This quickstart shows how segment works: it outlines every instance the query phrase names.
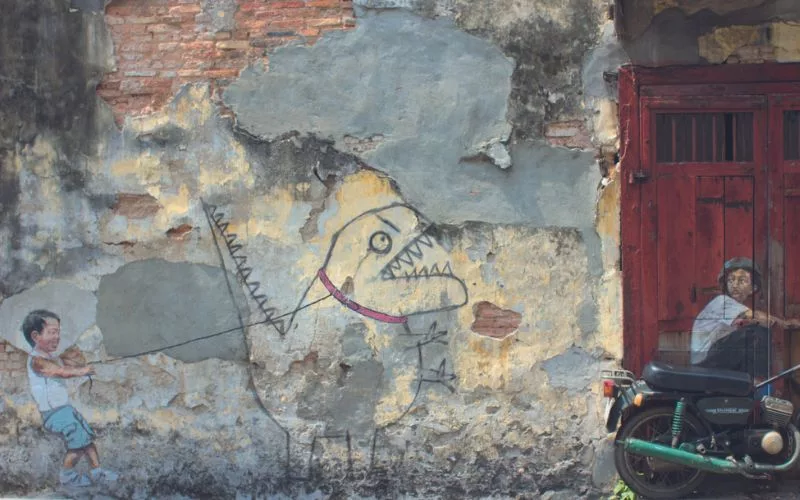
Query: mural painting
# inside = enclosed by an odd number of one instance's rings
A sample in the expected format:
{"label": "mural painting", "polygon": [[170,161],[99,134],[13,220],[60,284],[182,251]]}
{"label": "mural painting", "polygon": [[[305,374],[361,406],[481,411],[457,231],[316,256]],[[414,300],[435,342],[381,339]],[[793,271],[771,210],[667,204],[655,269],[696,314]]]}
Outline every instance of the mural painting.
{"label": "mural painting", "polygon": [[718,277],[721,294],[712,299],[695,318],[691,334],[691,364],[713,368],[720,368],[750,373],[758,382],[772,375],[770,368],[771,339],[770,330],[774,325],[789,330],[800,330],[800,319],[786,319],[752,308],[753,298],[762,288],[762,272],[749,257],[735,257],[725,262]]}
{"label": "mural painting", "polygon": [[[46,430],[62,436],[67,449],[59,475],[59,482],[65,486],[87,486],[91,484],[106,481],[115,481],[119,478],[117,473],[101,466],[98,451],[93,442],[94,433],[84,417],[71,405],[64,380],[76,377],[90,377],[94,372],[93,367],[89,366],[79,349],[73,346],[58,355],[60,340],[60,317],[51,311],[43,310],[33,310],[26,316],[21,328],[25,338],[31,346],[31,350],[27,366],[27,372],[32,396],[41,414],[43,426]],[[88,475],[79,473],[75,467],[82,458],[86,458],[91,468]]]}
{"label": "mural painting", "polygon": [[[61,320],[57,314],[44,309],[34,310],[23,320],[22,333],[32,347],[28,371],[33,396],[41,412],[44,428],[63,435],[68,449],[58,481],[65,486],[84,486],[117,480],[118,473],[100,467],[90,424],[70,403],[62,378],[89,377],[89,393],[96,367],[159,353],[171,353],[192,362],[205,356],[192,347],[222,337],[234,337],[212,348],[214,356],[254,361],[249,348],[253,338],[234,339],[255,326],[266,324],[279,343],[304,336],[313,357],[317,332],[298,330],[306,311],[315,306],[314,315],[326,314],[318,308],[325,305],[338,316],[344,310],[370,321],[392,327],[415,371],[411,400],[391,418],[375,423],[374,408],[364,408],[364,415],[351,414],[358,391],[333,403],[343,414],[331,425],[318,426],[310,440],[298,440],[271,410],[269,397],[260,404],[285,437],[285,476],[297,479],[310,477],[322,440],[339,441],[347,448],[348,471],[353,465],[354,442],[366,443],[367,452],[359,454],[371,470],[374,464],[381,431],[400,422],[412,409],[426,386],[437,385],[455,393],[457,382],[446,357],[448,332],[434,318],[468,304],[467,284],[454,273],[449,254],[442,245],[437,227],[407,203],[397,202],[365,211],[348,220],[330,236],[327,250],[315,274],[298,283],[296,305],[288,311],[277,310],[256,279],[258,263],[248,261],[246,246],[231,229],[232,223],[217,206],[199,202],[219,261],[219,273],[206,268],[218,290],[223,285],[229,300],[218,294],[214,300],[230,313],[209,316],[198,310],[190,333],[171,330],[174,339],[159,334],[161,345],[152,347],[152,339],[124,344],[108,337],[106,347],[113,355],[87,362],[76,345],[74,333],[66,342],[60,342]],[[163,300],[155,288],[167,286],[173,296],[187,293],[186,284],[177,279],[164,283],[165,272],[186,275],[198,272],[180,263],[149,261],[133,262],[100,283],[101,297],[110,280],[118,280],[129,298],[119,301],[102,298],[97,306],[98,325],[110,325],[122,331],[144,331],[171,320],[171,328],[182,325],[174,315],[183,305]],[[372,367],[373,391],[387,383],[384,362],[347,360],[347,348],[338,367],[340,383],[349,371]],[[364,328],[347,333],[347,342],[375,355],[365,341],[354,337],[367,333]],[[75,465],[86,456],[91,466],[89,475],[78,473]],[[273,386],[257,387],[256,398],[261,392],[276,392]],[[209,324],[222,328],[216,331],[203,331]],[[140,304],[130,302],[130,297],[140,297]],[[293,366],[298,362],[292,357],[285,362]],[[155,281],[147,277],[155,268]],[[114,314],[126,308],[124,317]],[[235,318],[239,324],[224,323]],[[146,263],[152,271],[141,268]],[[79,330],[87,325],[73,326]]]}
{"label": "mural painting", "polygon": [[[10,349],[28,349],[20,327],[29,311],[44,309],[61,316],[60,348],[79,348],[93,376],[66,379],[68,400],[92,430],[103,468],[119,474],[117,481],[104,481],[118,497],[268,495],[276,491],[346,484],[350,492],[369,482],[379,492],[405,488],[416,475],[430,492],[479,496],[501,491],[562,489],[560,477],[586,475],[585,463],[575,460],[577,443],[593,448],[595,403],[590,380],[573,372],[577,363],[589,372],[611,362],[618,331],[613,319],[614,301],[598,306],[602,241],[593,226],[599,176],[591,153],[535,143],[518,147],[511,168],[509,94],[515,63],[494,45],[448,24],[397,11],[363,19],[366,37],[349,35],[300,49],[312,56],[307,71],[294,68],[298,47],[270,55],[269,71],[247,70],[224,91],[222,107],[214,86],[186,84],[164,108],[114,123],[106,108],[97,111],[98,130],[65,190],[62,139],[57,133],[39,133],[14,158],[20,197],[11,210],[20,221],[8,231],[20,240],[12,255],[17,263],[0,303],[0,330]],[[43,429],[23,369],[0,401],[11,418],[0,418],[0,485],[58,485],[64,445]],[[348,96],[334,92],[309,107],[307,96],[332,90],[317,74],[340,74]],[[367,59],[381,46],[380,82],[363,78],[352,67],[378,67]],[[25,448],[25,462],[7,455]],[[362,107],[363,95],[381,106]],[[332,58],[325,44],[347,56]],[[90,470],[81,458],[78,475]]]}
{"label": "mural painting", "polygon": [[[376,440],[381,429],[396,424],[410,411],[425,384],[441,384],[453,393],[456,375],[448,371],[446,358],[429,367],[426,347],[433,344],[446,345],[447,331],[439,329],[436,320],[423,332],[413,332],[409,325],[409,318],[420,315],[440,313],[460,308],[468,302],[467,288],[463,280],[454,274],[446,251],[436,239],[436,228],[419,212],[407,204],[398,202],[366,211],[349,220],[331,236],[330,244],[320,268],[303,291],[295,308],[283,314],[269,305],[269,298],[259,291],[261,284],[250,279],[254,269],[249,265],[244,246],[237,242],[237,235],[229,231],[230,224],[218,207],[202,203],[218,250],[223,242],[226,255],[219,253],[221,266],[225,270],[227,260],[233,263],[239,283],[245,287],[251,300],[264,318],[254,324],[267,324],[282,338],[288,335],[299,335],[293,328],[298,314],[305,309],[332,298],[343,306],[360,315],[380,323],[401,325],[403,331],[397,335],[412,338],[410,348],[416,351],[417,373],[413,399],[399,416],[374,428],[369,456],[370,467],[374,466]],[[309,446],[308,464],[314,455],[317,439],[338,439],[347,442],[347,464],[352,465],[351,429],[339,427],[340,432],[315,434]],[[287,475],[291,464],[291,437],[287,431]],[[353,368],[343,361],[339,366],[346,372]],[[348,420],[355,416],[347,415]]]}

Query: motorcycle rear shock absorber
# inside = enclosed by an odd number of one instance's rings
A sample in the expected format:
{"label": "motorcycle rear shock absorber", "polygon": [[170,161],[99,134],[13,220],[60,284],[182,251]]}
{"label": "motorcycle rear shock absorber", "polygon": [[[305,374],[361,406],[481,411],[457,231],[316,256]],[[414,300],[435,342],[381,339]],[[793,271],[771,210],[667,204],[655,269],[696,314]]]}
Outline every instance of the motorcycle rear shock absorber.
{"label": "motorcycle rear shock absorber", "polygon": [[672,439],[671,444],[672,448],[676,448],[679,443],[680,435],[682,431],[685,411],[685,401],[682,397],[676,404],[672,421]]}

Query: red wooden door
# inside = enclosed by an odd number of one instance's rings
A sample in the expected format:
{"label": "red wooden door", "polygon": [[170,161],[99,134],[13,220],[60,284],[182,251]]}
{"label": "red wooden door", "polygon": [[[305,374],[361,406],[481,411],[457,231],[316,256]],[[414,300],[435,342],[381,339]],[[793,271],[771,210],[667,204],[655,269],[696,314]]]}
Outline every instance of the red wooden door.
{"label": "red wooden door", "polygon": [[[709,301],[721,293],[717,279],[725,261],[737,257],[751,259],[762,269],[766,268],[767,190],[765,144],[767,117],[766,97],[758,96],[707,97],[696,98],[642,98],[643,147],[640,180],[642,184],[642,251],[647,257],[643,262],[642,284],[643,354],[649,359],[659,359],[679,364],[689,364],[692,323]],[[753,300],[763,302],[763,294],[756,294]],[[750,302],[749,308],[764,306]]]}
{"label": "red wooden door", "polygon": [[[694,319],[707,303],[721,292],[717,279],[724,261],[734,257],[751,258],[762,271],[762,288],[747,305],[785,319],[800,319],[800,64],[750,65],[680,68],[649,68],[623,67],[620,72],[620,102],[622,195],[621,204],[624,352],[624,366],[639,374],[644,364],[656,358],[687,363]],[[800,360],[800,332],[773,327],[770,332],[772,347],[772,374]]]}
{"label": "red wooden door", "polygon": [[[770,96],[770,114],[769,127],[772,132],[769,151],[771,196],[770,225],[770,268],[773,278],[768,297],[769,311],[782,318],[800,318],[800,95],[775,94]],[[785,332],[778,329],[778,337],[786,346],[789,353],[788,363],[795,364],[800,362],[800,342],[798,332]]]}

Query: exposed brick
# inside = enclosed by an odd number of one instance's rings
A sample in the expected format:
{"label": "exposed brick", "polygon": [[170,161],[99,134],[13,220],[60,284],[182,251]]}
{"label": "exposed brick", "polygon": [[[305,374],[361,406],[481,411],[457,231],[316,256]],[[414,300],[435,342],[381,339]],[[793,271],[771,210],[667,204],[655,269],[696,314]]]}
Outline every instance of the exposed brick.
{"label": "exposed brick", "polygon": [[320,32],[319,28],[303,28],[297,32],[299,35],[307,37],[316,36],[318,36]]}
{"label": "exposed brick", "polygon": [[155,17],[125,17],[125,24],[146,24],[144,25],[160,23],[159,22],[161,18],[153,16]]}
{"label": "exposed brick", "polygon": [[250,12],[264,8],[264,3],[260,1],[241,1],[238,7],[238,11],[243,13],[246,12]]}
{"label": "exposed brick", "polygon": [[223,50],[241,50],[249,48],[250,46],[249,42],[245,40],[225,40],[216,42],[216,48]]}
{"label": "exposed brick", "polygon": [[204,73],[208,76],[212,78],[230,78],[237,77],[239,73],[239,69],[231,68],[229,69],[216,69],[208,70]]}
{"label": "exposed brick", "polygon": [[180,226],[169,229],[166,233],[168,237],[179,240],[181,239],[185,239],[188,234],[192,231],[193,227],[188,224],[181,224]]}
{"label": "exposed brick", "polygon": [[328,17],[330,18],[312,19],[308,19],[308,26],[315,27],[338,26],[342,25],[342,17]]}
{"label": "exposed brick", "polygon": [[156,71],[150,70],[144,70],[142,71],[128,71],[124,72],[124,76],[129,77],[151,77],[156,76]]}
{"label": "exposed brick", "polygon": [[306,2],[306,6],[309,7],[332,8],[340,7],[341,3],[340,0],[310,0]]}
{"label": "exposed brick", "polygon": [[178,42],[161,42],[163,43],[158,43],[157,48],[159,51],[164,52],[170,52],[174,51],[178,48],[179,44]]}
{"label": "exposed brick", "polygon": [[298,1],[286,1],[280,2],[272,2],[269,4],[269,8],[278,10],[279,9],[287,9],[302,8],[308,5],[306,2]]}
{"label": "exposed brick", "polygon": [[200,77],[204,75],[204,70],[200,69],[184,69],[177,72],[178,76],[183,77],[193,77],[195,76]]}
{"label": "exposed brick", "polygon": [[592,149],[591,139],[583,121],[576,120],[571,121],[553,122],[545,125],[545,137],[551,144],[568,148],[585,149]]}
{"label": "exposed brick", "polygon": [[158,33],[162,33],[179,31],[179,28],[171,24],[161,23],[156,24],[147,24],[147,32]]}
{"label": "exposed brick", "polygon": [[118,25],[112,26],[112,32],[119,36],[123,36],[126,34],[131,34],[135,33],[142,34],[146,33],[147,24],[126,24],[122,25]]}
{"label": "exposed brick", "polygon": [[134,44],[148,44],[154,42],[153,34],[144,32],[140,34],[133,34],[127,37],[127,42]]}
{"label": "exposed brick", "polygon": [[312,18],[318,18],[325,17],[319,10],[304,8],[302,9],[292,9],[280,12],[275,13],[275,17],[288,19],[291,18],[299,18],[303,19]]}
{"label": "exposed brick", "polygon": [[265,58],[268,50],[302,36],[310,44],[324,31],[352,26],[352,2],[345,0],[238,0],[232,27],[216,33],[212,26],[213,12],[202,12],[202,0],[115,0],[106,7],[107,24],[114,42],[117,71],[106,75],[97,89],[98,95],[107,100],[113,108],[116,120],[121,123],[123,114],[138,114],[154,111],[169,100],[180,85],[189,82],[207,80],[222,88],[246,66],[259,58]]}
{"label": "exposed brick", "polygon": [[574,121],[556,122],[548,123],[545,127],[545,137],[571,137],[579,134],[582,126],[582,121],[572,120]]}
{"label": "exposed brick", "polygon": [[168,12],[170,15],[191,14],[193,15],[201,12],[201,7],[197,4],[185,4],[169,8]]}

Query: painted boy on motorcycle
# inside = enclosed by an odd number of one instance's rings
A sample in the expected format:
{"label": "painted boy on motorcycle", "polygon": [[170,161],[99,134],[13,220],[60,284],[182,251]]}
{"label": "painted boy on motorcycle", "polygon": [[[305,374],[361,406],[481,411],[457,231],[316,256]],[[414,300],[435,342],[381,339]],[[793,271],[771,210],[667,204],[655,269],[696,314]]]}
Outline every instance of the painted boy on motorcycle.
{"label": "painted boy on motorcycle", "polygon": [[769,348],[770,342],[769,327],[777,325],[792,329],[800,328],[800,320],[785,320],[762,311],[751,309],[748,305],[753,295],[761,289],[762,276],[759,270],[752,260],[744,257],[736,257],[725,262],[718,278],[722,293],[707,304],[694,321],[691,342],[691,363],[697,365],[747,372],[759,379],[769,377]]}

